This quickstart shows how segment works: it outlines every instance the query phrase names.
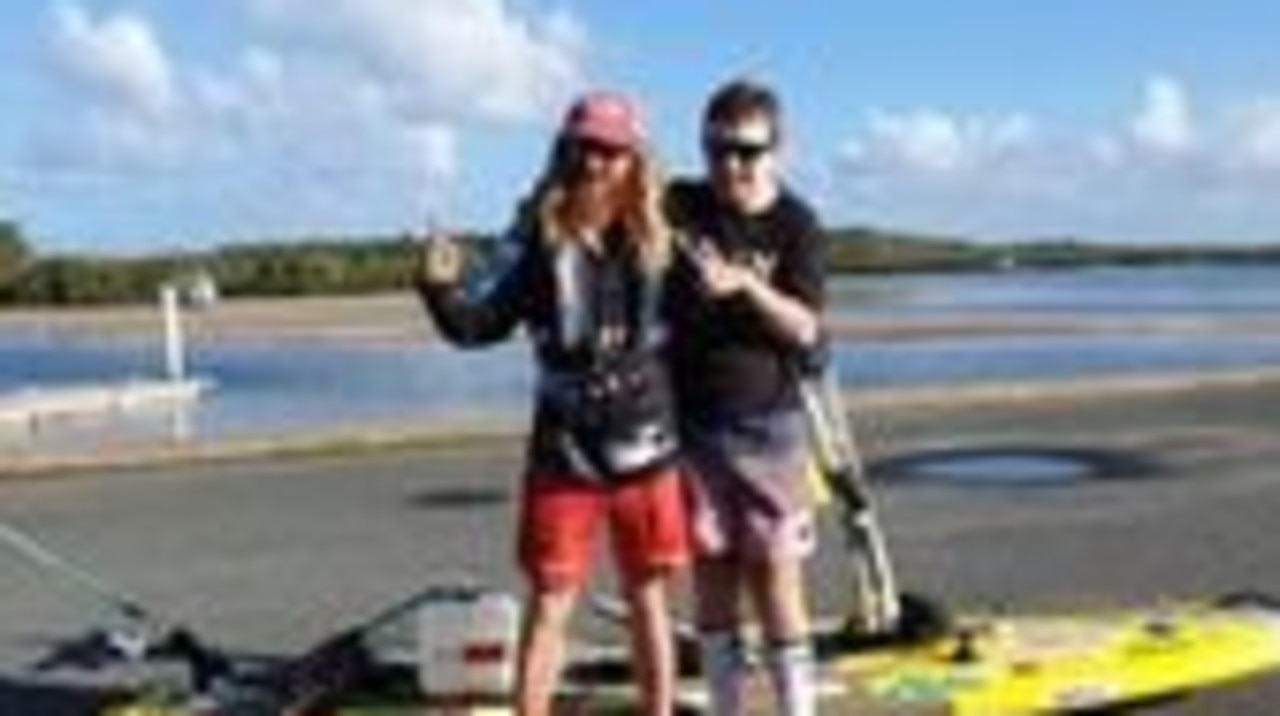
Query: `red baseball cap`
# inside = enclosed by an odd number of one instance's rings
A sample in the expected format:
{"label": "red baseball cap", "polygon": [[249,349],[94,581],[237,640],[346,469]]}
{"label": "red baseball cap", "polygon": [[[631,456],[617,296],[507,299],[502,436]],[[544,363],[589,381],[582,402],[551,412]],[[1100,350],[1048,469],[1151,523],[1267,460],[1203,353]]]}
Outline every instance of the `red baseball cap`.
{"label": "red baseball cap", "polygon": [[644,133],[637,108],[624,96],[615,92],[599,91],[586,94],[573,103],[566,114],[561,131],[565,137],[598,142],[612,146],[628,149],[638,149],[643,142]]}

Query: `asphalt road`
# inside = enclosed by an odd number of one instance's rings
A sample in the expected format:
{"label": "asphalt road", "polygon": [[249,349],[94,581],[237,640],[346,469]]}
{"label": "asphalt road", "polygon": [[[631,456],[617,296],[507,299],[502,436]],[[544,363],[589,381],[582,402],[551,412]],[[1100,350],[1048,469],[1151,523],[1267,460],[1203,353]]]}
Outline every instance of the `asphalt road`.
{"label": "asphalt road", "polygon": [[[1250,589],[1280,594],[1280,440],[1280,384],[1147,396],[1087,396],[1076,399],[878,411],[855,418],[874,474],[901,579],[909,589],[942,598],[952,609],[1001,609],[1020,612],[1139,604]],[[492,441],[454,449],[406,450],[350,458],[300,459],[96,473],[0,483],[0,518],[127,592],[226,645],[253,651],[280,651],[299,647],[421,585],[465,576],[506,587],[518,584],[510,567],[513,478],[521,451],[514,441]],[[73,634],[102,617],[93,600],[0,549],[0,715],[76,714],[71,692],[45,691],[24,668],[54,638]],[[1280,680],[1271,678],[1160,709],[1158,714],[1268,714],[1280,700]],[[815,599],[828,613],[840,610],[844,575],[837,532],[827,523],[824,549],[812,568]],[[966,458],[966,473],[949,479],[935,475],[937,463]],[[600,632],[584,616],[584,634]]]}

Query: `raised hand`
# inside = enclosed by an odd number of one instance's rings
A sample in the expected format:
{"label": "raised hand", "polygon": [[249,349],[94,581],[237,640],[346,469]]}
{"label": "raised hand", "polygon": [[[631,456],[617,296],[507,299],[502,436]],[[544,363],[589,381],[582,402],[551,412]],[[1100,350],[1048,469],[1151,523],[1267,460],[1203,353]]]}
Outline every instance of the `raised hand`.
{"label": "raised hand", "polygon": [[713,243],[707,240],[701,240],[693,244],[691,255],[698,269],[704,290],[710,295],[717,298],[731,296],[744,290],[749,282],[755,278],[752,269],[729,260]]}
{"label": "raised hand", "polygon": [[425,283],[439,285],[456,285],[461,281],[465,264],[463,248],[455,237],[432,231],[421,241],[418,259],[418,278]]}

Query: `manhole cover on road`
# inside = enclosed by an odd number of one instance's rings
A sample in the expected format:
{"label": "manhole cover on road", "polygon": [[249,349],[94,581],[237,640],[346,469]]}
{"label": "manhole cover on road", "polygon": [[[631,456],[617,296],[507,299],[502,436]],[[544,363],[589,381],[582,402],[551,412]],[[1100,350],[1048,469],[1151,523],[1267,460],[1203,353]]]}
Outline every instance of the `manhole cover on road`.
{"label": "manhole cover on road", "polygon": [[1134,478],[1150,475],[1154,467],[1134,455],[1082,449],[995,448],[929,451],[887,460],[877,466],[876,471],[885,477],[964,485],[1021,486],[1057,486],[1083,483],[1094,480]]}
{"label": "manhole cover on road", "polygon": [[976,455],[938,458],[919,462],[913,466],[912,473],[917,478],[963,483],[972,482],[1021,485],[1056,484],[1081,481],[1092,474],[1091,466],[1080,462],[1052,456],[1024,455]]}

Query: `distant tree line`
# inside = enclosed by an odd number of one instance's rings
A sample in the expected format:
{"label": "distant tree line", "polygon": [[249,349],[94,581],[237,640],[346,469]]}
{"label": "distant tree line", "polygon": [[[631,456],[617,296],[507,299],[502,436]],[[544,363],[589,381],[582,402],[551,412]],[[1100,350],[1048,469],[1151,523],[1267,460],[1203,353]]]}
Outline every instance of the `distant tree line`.
{"label": "distant tree line", "polygon": [[12,305],[74,305],[141,302],[153,300],[161,283],[198,270],[212,276],[222,296],[288,296],[367,293],[407,288],[413,264],[413,251],[405,241],[388,239],[367,241],[310,241],[229,246],[202,252],[129,258],[74,256],[49,256],[27,261],[23,268],[0,275],[0,302]]}
{"label": "distant tree line", "polygon": [[937,271],[987,271],[991,270],[1069,268],[1097,265],[1128,265],[1132,266],[1191,263],[1280,263],[1280,243],[1251,246],[1236,244],[1169,244],[1102,242],[1071,238],[1047,238],[1010,242],[998,242],[861,228],[838,228],[830,231],[830,264],[834,271],[842,273],[875,273]]}
{"label": "distant tree line", "polygon": [[[76,305],[153,301],[160,283],[193,271],[207,272],[226,296],[283,296],[353,294],[403,290],[409,287],[417,251],[406,237],[375,237],[243,243],[197,252],[126,258],[82,255],[37,255],[16,222],[0,220],[0,305]],[[1054,268],[1101,264],[1135,265],[1183,262],[1280,262],[1280,244],[1250,247],[1163,246],[1102,243],[1065,239],[999,243],[862,228],[841,228],[830,231],[830,264],[836,272],[977,271],[1018,268]],[[479,234],[466,237],[477,261],[491,260],[499,243]]]}
{"label": "distant tree line", "polygon": [[[356,294],[408,289],[418,252],[409,237],[360,237],[233,244],[208,250],[135,257],[76,255],[36,256],[16,224],[0,223],[0,305],[82,305],[154,301],[160,284],[195,271],[209,274],[223,296],[286,296]],[[496,243],[478,235],[462,237],[476,247],[469,254],[483,261]]]}
{"label": "distant tree line", "polygon": [[31,258],[31,250],[17,222],[6,220],[0,220],[0,286],[9,285],[22,271],[26,269]]}

